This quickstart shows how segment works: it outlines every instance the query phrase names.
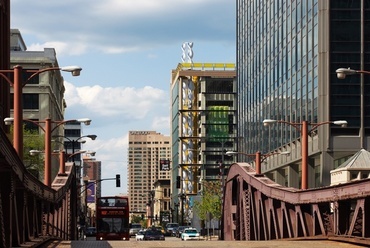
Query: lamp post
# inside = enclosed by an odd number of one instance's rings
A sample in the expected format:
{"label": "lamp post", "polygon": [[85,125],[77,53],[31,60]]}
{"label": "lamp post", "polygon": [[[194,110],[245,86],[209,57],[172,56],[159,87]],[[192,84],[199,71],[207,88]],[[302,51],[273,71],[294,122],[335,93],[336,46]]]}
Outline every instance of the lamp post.
{"label": "lamp post", "polygon": [[175,210],[176,214],[176,222],[179,223],[179,214],[178,209],[180,205],[177,201],[177,203],[174,203]]}
{"label": "lamp post", "polygon": [[[301,123],[287,122],[289,121],[279,120],[265,119],[263,122],[264,126],[268,126],[274,123],[280,123],[289,125],[293,127],[298,131],[300,132],[301,136],[301,146],[302,168],[302,176],[301,189],[307,189],[308,187],[308,138],[309,134],[313,132],[315,130],[320,126],[326,124],[332,124],[339,125],[343,127],[347,127],[347,121],[343,120],[335,121],[329,121],[318,123],[311,123],[307,121],[302,121]],[[311,129],[309,131],[308,126],[311,125]]]}
{"label": "lamp post", "polygon": [[[71,154],[66,154],[64,150],[60,150],[59,153],[59,171],[58,175],[64,176],[65,175],[65,161],[69,159],[70,157],[83,153],[90,154],[91,156],[95,156],[96,152],[92,151],[81,150],[75,153]],[[30,150],[29,152],[31,156],[33,156],[37,154],[44,153],[43,151],[37,150]],[[52,154],[54,154],[53,152]]]}
{"label": "lamp post", "polygon": [[[54,71],[59,70],[64,71],[71,72],[73,76],[79,76],[82,68],[77,66],[57,67],[51,67],[38,70],[23,70],[22,66],[17,65],[12,68],[14,69],[6,70],[0,70],[0,75],[9,85],[13,87],[14,95],[13,113],[14,119],[13,145],[19,157],[23,160],[23,141],[22,118],[23,114],[22,101],[22,89],[32,78],[41,73],[48,71]],[[33,73],[29,78],[22,82],[22,71],[29,73]],[[13,83],[6,75],[8,73],[13,73],[14,77]]]}
{"label": "lamp post", "polygon": [[[47,118],[43,121],[36,121],[28,119],[24,119],[23,121],[29,122],[34,124],[36,125],[44,131],[45,135],[45,149],[44,180],[44,184],[48,186],[51,186],[51,152],[52,154],[51,145],[51,135],[54,130],[63,124],[67,123],[68,122],[81,122],[85,124],[86,125],[90,125],[91,121],[90,119],[86,118],[77,119],[71,120],[53,121],[49,118]],[[15,118],[8,117],[4,119],[5,125],[9,125],[13,122],[15,122],[16,118]],[[57,125],[53,128],[51,126],[52,122],[53,123]],[[41,123],[44,123],[44,127],[41,126]],[[22,150],[23,148],[23,143],[22,145]]]}
{"label": "lamp post", "polygon": [[[55,135],[52,137],[60,137],[66,139],[69,143],[67,144],[72,144],[72,155],[73,153],[74,155],[76,146],[75,145],[77,142],[84,143],[87,141],[81,139],[86,138],[90,138],[91,140],[95,140],[97,137],[97,135],[93,134],[91,135],[86,135],[79,137],[76,139],[71,139],[65,136],[61,135]],[[70,156],[69,158],[72,158],[74,163],[74,156]],[[65,146],[66,152],[68,152],[67,150],[68,146]]]}
{"label": "lamp post", "polygon": [[183,193],[181,193],[177,196],[180,198],[181,202],[181,224],[183,227],[184,223],[184,200],[186,199],[186,195]]}
{"label": "lamp post", "polygon": [[[152,225],[153,221],[153,215],[154,209],[153,211],[154,205],[154,200],[155,190],[149,190],[151,191],[146,191],[148,194],[148,201],[146,205],[147,205],[147,218],[148,222],[147,223],[147,227],[150,227]],[[146,196],[145,194],[141,194],[142,197]]]}
{"label": "lamp post", "polygon": [[[365,132],[364,123],[365,119],[364,100],[364,93],[365,95],[364,88],[364,80],[363,76],[361,76],[360,81],[360,140],[361,148],[365,147],[364,139],[365,141]],[[366,74],[370,75],[370,71],[359,70],[355,70],[348,68],[340,68],[336,70],[338,80],[339,79],[345,79],[347,75],[362,74]]]}
{"label": "lamp post", "polygon": [[276,152],[265,154],[261,154],[260,150],[253,154],[249,154],[242,152],[231,151],[227,151],[226,154],[226,155],[233,156],[231,155],[241,154],[250,157],[255,158],[255,162],[256,174],[255,176],[259,176],[263,175],[261,172],[261,165],[263,161],[269,157],[275,155],[279,154],[282,155],[289,155],[290,153],[289,151],[283,152]]}

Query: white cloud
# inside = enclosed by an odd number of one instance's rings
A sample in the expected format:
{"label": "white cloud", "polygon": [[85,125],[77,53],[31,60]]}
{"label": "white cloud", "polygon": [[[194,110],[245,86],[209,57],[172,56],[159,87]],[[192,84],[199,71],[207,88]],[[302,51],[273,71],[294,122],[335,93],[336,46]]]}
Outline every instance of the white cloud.
{"label": "white cloud", "polygon": [[126,118],[142,119],[153,109],[168,105],[168,102],[163,101],[167,96],[163,90],[148,86],[142,88],[124,87],[104,87],[97,85],[91,86],[77,87],[65,81],[65,87],[66,89],[65,96],[68,107],[75,107],[75,105],[79,105],[88,111],[100,116],[115,116],[126,115]]}
{"label": "white cloud", "polygon": [[80,55],[86,52],[87,48],[87,46],[81,43],[70,43],[54,41],[55,42],[51,41],[52,42],[46,42],[42,44],[38,43],[30,44],[32,45],[27,46],[27,50],[30,51],[41,51],[45,49],[43,48],[53,48],[55,49],[57,54],[63,54],[64,56],[68,56]]}
{"label": "white cloud", "polygon": [[169,116],[158,116],[154,118],[151,128],[153,129],[151,130],[157,130],[163,132],[162,134],[167,135],[169,135],[169,133],[164,133],[165,131],[163,130],[168,130],[170,126],[170,120]]}
{"label": "white cloud", "polygon": [[200,40],[211,42],[218,40],[227,40],[233,42],[235,25],[233,19],[223,14],[227,8],[233,12],[236,4],[227,0],[185,0],[181,1],[171,0],[137,0],[133,1],[115,0],[100,1],[96,0],[81,0],[56,2],[52,1],[47,4],[42,0],[36,0],[28,2],[12,0],[12,15],[11,22],[12,28],[21,28],[22,34],[32,36],[45,42],[36,41],[28,48],[33,49],[47,47],[55,47],[59,56],[78,55],[93,51],[97,51],[110,54],[120,54],[139,50],[148,49],[154,46],[166,46],[196,37]]}

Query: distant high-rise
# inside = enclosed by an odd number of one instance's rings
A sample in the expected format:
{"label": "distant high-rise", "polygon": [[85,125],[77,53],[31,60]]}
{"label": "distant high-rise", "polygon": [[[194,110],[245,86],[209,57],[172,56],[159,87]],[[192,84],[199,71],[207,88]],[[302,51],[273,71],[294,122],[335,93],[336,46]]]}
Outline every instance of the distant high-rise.
{"label": "distant high-rise", "polygon": [[[161,160],[170,160],[171,152],[170,137],[153,131],[129,131],[128,158],[128,194],[130,198],[130,207],[132,212],[143,213],[147,213],[147,204],[153,200],[165,200],[164,197],[169,199],[170,192],[168,187],[164,189],[156,187],[155,185],[158,181],[170,179],[170,170],[167,168],[161,168]],[[163,202],[163,210],[169,210],[169,205],[166,209]],[[159,195],[161,195],[161,199],[153,199]],[[151,194],[153,192],[153,197]]]}
{"label": "distant high-rise", "polygon": [[221,181],[227,173],[228,166],[232,163],[233,158],[225,155],[225,150],[236,150],[236,112],[236,79],[235,64],[229,63],[189,63],[179,63],[176,69],[172,71],[171,88],[171,101],[172,165],[172,208],[176,210],[176,204],[182,201],[184,205],[180,207],[184,214],[184,221],[188,222],[193,221],[192,225],[199,225],[197,218],[191,210],[192,202],[198,198],[202,189],[202,181]]}
{"label": "distant high-rise", "polygon": [[369,149],[370,119],[369,105],[370,93],[370,85],[362,82],[370,82],[370,77],[363,75],[352,75],[343,80],[337,78],[336,72],[338,68],[350,68],[360,70],[370,70],[370,30],[367,25],[370,19],[368,2],[363,0],[353,1],[325,0],[259,1],[237,0],[237,67],[238,89],[238,135],[246,138],[238,144],[239,150],[247,153],[279,151],[290,151],[291,155],[287,157],[277,156],[270,157],[262,167],[262,171],[280,184],[298,188],[301,183],[301,148],[300,131],[291,125],[277,124],[265,128],[262,123],[264,119],[273,119],[296,123],[307,121],[311,123],[320,123],[328,121],[345,120],[349,123],[347,128],[331,125],[322,125],[309,137],[308,186],[312,188],[330,184],[330,170],[334,169],[344,160],[362,148]]}

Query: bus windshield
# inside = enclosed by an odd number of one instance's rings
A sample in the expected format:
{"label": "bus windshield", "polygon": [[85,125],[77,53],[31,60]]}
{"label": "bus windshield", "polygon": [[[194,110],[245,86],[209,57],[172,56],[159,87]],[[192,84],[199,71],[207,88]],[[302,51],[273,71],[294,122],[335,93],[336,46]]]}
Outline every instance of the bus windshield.
{"label": "bus windshield", "polygon": [[97,198],[96,219],[96,225],[97,230],[96,240],[130,240],[129,231],[130,227],[129,222],[129,204],[128,197],[118,196],[113,197],[103,197]]}
{"label": "bus windshield", "polygon": [[98,232],[107,233],[120,233],[125,231],[125,227],[128,226],[128,219],[122,218],[102,218],[98,220]]}

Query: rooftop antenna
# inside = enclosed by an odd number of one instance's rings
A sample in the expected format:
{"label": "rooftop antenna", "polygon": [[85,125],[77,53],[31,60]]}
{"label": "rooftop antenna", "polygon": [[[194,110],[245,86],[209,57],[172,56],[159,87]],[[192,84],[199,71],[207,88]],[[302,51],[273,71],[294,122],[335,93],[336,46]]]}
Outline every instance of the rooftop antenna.
{"label": "rooftop antenna", "polygon": [[182,62],[185,63],[185,62],[189,63],[193,63],[192,59],[193,57],[193,52],[192,48],[193,46],[193,42],[184,42],[182,45]]}

